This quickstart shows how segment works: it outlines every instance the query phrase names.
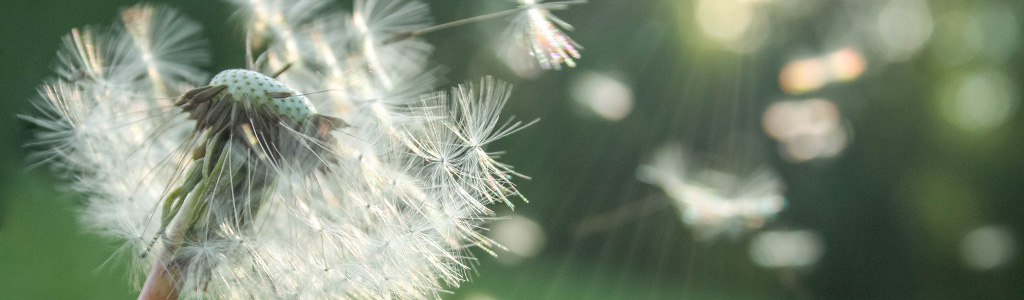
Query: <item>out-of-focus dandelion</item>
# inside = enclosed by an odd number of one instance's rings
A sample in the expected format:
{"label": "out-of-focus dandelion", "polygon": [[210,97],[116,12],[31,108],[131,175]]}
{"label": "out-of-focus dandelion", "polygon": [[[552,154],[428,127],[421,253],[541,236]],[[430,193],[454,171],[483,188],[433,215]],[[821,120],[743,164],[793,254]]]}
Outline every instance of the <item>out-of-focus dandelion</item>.
{"label": "out-of-focus dandelion", "polygon": [[785,200],[781,193],[783,188],[781,180],[772,172],[763,168],[748,174],[735,174],[725,171],[695,168],[680,144],[668,144],[657,151],[649,164],[641,166],[638,172],[639,179],[659,187],[670,197],[685,223],[697,229],[701,238],[707,240],[726,233],[735,237],[747,228],[755,229],[760,227],[784,208]]}
{"label": "out-of-focus dandelion", "polygon": [[[89,196],[82,220],[95,229],[126,241],[119,252],[130,258],[133,272],[150,271],[139,299],[198,298],[409,299],[438,297],[438,293],[467,279],[469,246],[491,247],[496,244],[477,231],[493,212],[486,205],[498,202],[513,205],[509,198],[520,196],[511,178],[521,176],[486,150],[487,145],[530,124],[511,120],[499,123],[500,113],[510,94],[510,86],[490,78],[453,88],[450,93],[432,91],[438,77],[425,58],[433,48],[411,36],[385,43],[381,40],[429,25],[427,6],[417,1],[385,0],[356,1],[354,13],[329,12],[325,0],[283,1],[279,0],[235,1],[249,22],[247,69],[225,70],[209,80],[200,70],[209,60],[198,25],[166,7],[139,5],[123,11],[121,22],[108,29],[89,28],[72,30],[58,54],[57,76],[40,87],[39,115],[23,117],[41,127],[37,143],[50,147],[40,155],[72,182],[73,189]],[[265,44],[265,53],[253,56],[251,46]]]}

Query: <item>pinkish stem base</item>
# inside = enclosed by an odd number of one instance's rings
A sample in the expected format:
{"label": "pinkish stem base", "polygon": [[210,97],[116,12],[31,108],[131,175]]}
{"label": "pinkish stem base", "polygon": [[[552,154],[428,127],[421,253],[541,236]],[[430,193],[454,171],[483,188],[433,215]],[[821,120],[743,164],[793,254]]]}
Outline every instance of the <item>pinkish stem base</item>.
{"label": "pinkish stem base", "polygon": [[159,259],[153,266],[147,277],[143,287],[139,295],[138,300],[174,300],[179,298],[179,291],[177,286],[175,277],[177,272],[167,270],[167,267],[170,263],[172,257],[173,249],[164,249],[160,255]]}

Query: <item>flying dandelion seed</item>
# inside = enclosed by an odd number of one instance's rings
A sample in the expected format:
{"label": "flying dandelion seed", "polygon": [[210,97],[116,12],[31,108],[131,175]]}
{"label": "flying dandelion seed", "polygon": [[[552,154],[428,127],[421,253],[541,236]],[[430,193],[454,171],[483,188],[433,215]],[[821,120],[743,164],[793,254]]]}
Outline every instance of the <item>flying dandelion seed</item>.
{"label": "flying dandelion seed", "polygon": [[531,124],[512,120],[499,122],[501,110],[512,92],[508,85],[488,77],[475,84],[462,84],[446,92],[432,92],[438,74],[425,59],[432,47],[412,37],[388,44],[378,40],[429,25],[425,4],[415,1],[381,0],[356,1],[354,13],[328,12],[322,0],[287,1],[234,1],[251,22],[250,44],[266,43],[266,53],[248,56],[248,69],[224,70],[209,80],[200,70],[209,60],[198,25],[167,7],[140,5],[122,11],[121,22],[110,28],[78,28],[65,38],[55,76],[40,87],[39,115],[23,117],[41,127],[37,143],[50,147],[39,155],[71,181],[73,189],[89,196],[82,220],[96,230],[126,241],[118,252],[130,258],[134,273],[150,270],[139,299],[208,298],[410,299],[435,298],[447,287],[455,287],[469,277],[469,246],[488,248],[496,245],[477,230],[492,213],[487,204],[512,204],[510,197],[521,197],[511,178],[523,177],[485,148],[491,143]]}
{"label": "flying dandelion seed", "polygon": [[550,9],[564,9],[571,4],[587,3],[584,1],[551,2],[549,6],[542,6],[542,0],[515,0],[525,9],[514,18],[508,30],[514,38],[502,48],[507,53],[512,46],[522,48],[535,58],[541,67],[545,69],[560,69],[562,64],[571,67],[576,67],[575,59],[581,58],[580,45],[566,35],[562,30],[573,30],[572,25],[553,15]]}
{"label": "flying dandelion seed", "polygon": [[710,240],[724,233],[736,237],[745,229],[758,229],[767,221],[783,210],[786,201],[782,195],[782,181],[772,172],[763,168],[748,174],[734,174],[730,172],[713,169],[699,169],[692,166],[681,144],[669,144],[659,149],[649,164],[642,166],[638,171],[639,179],[659,187],[669,196],[680,213],[683,221],[697,230],[701,239]]}
{"label": "flying dandelion seed", "polygon": [[[584,0],[555,1],[543,3],[537,0],[517,0],[519,7],[428,27],[396,33],[381,41],[381,45],[388,45],[439,30],[485,20],[513,15],[510,26],[506,30],[507,39],[498,52],[498,56],[506,59],[506,63],[516,63],[508,60],[509,54],[524,49],[544,69],[560,69],[562,64],[572,67],[576,66],[575,59],[579,59],[581,46],[565,34],[562,30],[573,30],[571,25],[552,14],[550,10],[563,10],[572,5],[588,3]],[[514,68],[525,68],[521,65]]]}

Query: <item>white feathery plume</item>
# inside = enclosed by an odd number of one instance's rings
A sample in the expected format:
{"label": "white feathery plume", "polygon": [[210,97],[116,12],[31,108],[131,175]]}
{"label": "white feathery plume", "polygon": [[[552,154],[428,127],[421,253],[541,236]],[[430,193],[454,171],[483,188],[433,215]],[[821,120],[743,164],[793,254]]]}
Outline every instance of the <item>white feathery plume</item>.
{"label": "white feathery plume", "polygon": [[370,69],[384,89],[390,90],[395,89],[397,82],[414,77],[425,71],[429,56],[433,50],[432,46],[421,39],[413,38],[382,46],[380,42],[396,34],[426,28],[432,24],[428,6],[424,3],[417,1],[389,0],[355,0],[355,7],[351,20],[351,25],[355,28],[353,40],[359,44],[360,51]]}
{"label": "white feathery plume", "polygon": [[783,185],[778,176],[764,167],[748,174],[732,174],[721,170],[695,168],[689,161],[689,157],[681,144],[673,143],[664,146],[656,151],[650,163],[642,166],[638,171],[639,179],[657,186],[662,189],[676,207],[685,223],[695,228],[703,240],[712,239],[722,234],[728,234],[735,238],[745,229],[759,229],[766,221],[782,211],[785,206],[785,200],[782,194]]}
{"label": "white feathery plume", "polygon": [[[410,78],[436,75],[432,68],[402,66],[401,53],[424,53],[419,40],[402,41],[376,49],[381,68],[374,67],[364,46],[330,51],[346,61],[336,65],[311,48],[295,47],[305,70],[300,77],[283,76],[279,80],[252,70],[225,70],[208,82],[199,68],[209,60],[197,25],[165,7],[137,6],[126,10],[114,28],[73,30],[58,55],[57,77],[40,87],[39,115],[23,117],[41,127],[37,143],[51,147],[40,154],[90,199],[81,219],[100,232],[126,241],[120,252],[132,262],[132,272],[151,270],[140,297],[295,299],[406,299],[439,298],[439,293],[468,279],[471,247],[501,247],[478,232],[493,212],[485,205],[497,202],[511,204],[509,197],[521,197],[510,179],[519,175],[486,149],[487,145],[528,125],[518,121],[499,122],[500,112],[510,96],[510,86],[490,78],[453,88],[450,93],[427,93],[419,97],[391,98],[399,87],[387,87],[379,72],[412,86],[407,91],[429,92],[433,84],[420,84]],[[329,13],[306,14],[280,0],[233,1],[252,11],[257,34],[268,41],[267,66],[273,55],[291,55],[289,40],[301,46],[321,38],[325,41],[351,40],[354,31],[362,41],[426,25],[405,18],[425,15],[423,3],[393,0],[357,1],[356,12],[366,16],[367,31],[360,30],[354,18],[338,31],[294,29]],[[384,113],[363,118],[330,102],[351,100],[330,94],[302,95],[292,85],[329,87],[334,76],[325,70],[361,78],[375,87],[369,94],[380,99]],[[305,9],[323,8],[319,1],[300,1]]]}
{"label": "white feathery plume", "polygon": [[155,85],[155,97],[166,97],[195,85],[172,86],[180,82],[187,82],[192,78],[206,78],[207,74],[198,67],[209,63],[210,57],[206,50],[207,45],[205,39],[201,38],[201,27],[177,12],[158,5],[142,5],[125,9],[120,16],[128,36],[139,53],[141,61],[145,64],[147,76]]}
{"label": "white feathery plume", "polygon": [[576,67],[575,59],[579,59],[581,46],[565,34],[562,29],[573,31],[572,25],[553,15],[550,10],[555,9],[565,9],[568,5],[586,3],[586,1],[565,1],[545,3],[541,0],[515,0],[525,9],[513,19],[508,31],[513,38],[507,40],[502,48],[500,55],[504,56],[512,49],[517,47],[526,50],[538,63],[543,69],[560,69],[562,64],[571,67]]}
{"label": "white feathery plume", "polygon": [[[254,38],[272,38],[283,47],[274,48],[269,54],[286,63],[302,63],[303,44],[300,36],[302,27],[310,24],[315,17],[323,13],[326,8],[331,2],[327,0],[225,0],[239,8],[239,13],[248,19],[246,28],[253,30]],[[270,67],[281,67],[284,65],[273,65]]]}
{"label": "white feathery plume", "polygon": [[[126,240],[121,252],[140,253],[157,228],[154,223],[149,225],[155,202],[177,175],[175,171],[183,163],[170,158],[182,151],[182,143],[191,129],[164,112],[171,101],[158,95],[197,85],[206,80],[202,71],[186,76],[183,70],[196,70],[208,60],[196,23],[169,10],[150,6],[137,6],[123,11],[126,22],[107,29],[94,28],[76,29],[66,37],[58,54],[57,77],[48,81],[40,89],[41,102],[35,103],[42,116],[22,116],[43,129],[36,143],[50,147],[39,154],[72,180],[71,188],[90,196],[83,214],[83,222],[94,230]],[[161,42],[158,38],[173,41],[190,41],[176,44]],[[135,265],[146,265],[148,261],[134,260]],[[159,131],[160,139],[150,138]],[[132,28],[125,28],[123,24],[131,24]]]}
{"label": "white feathery plume", "polygon": [[402,113],[394,111],[398,107],[414,102],[418,95],[431,91],[442,80],[439,68],[432,65],[428,58],[433,50],[432,46],[417,37],[383,45],[381,41],[398,33],[428,27],[431,23],[428,5],[418,1],[390,0],[355,0],[353,13],[318,17],[316,29],[311,35],[323,69],[319,73],[330,74],[327,86],[323,87],[335,99],[331,101],[334,106],[327,109],[351,119],[373,117],[389,125],[402,117]]}
{"label": "white feathery plume", "polygon": [[254,48],[266,47],[266,51],[259,58],[259,62],[246,62],[254,64],[253,68],[259,68],[266,73],[272,74],[287,69],[287,71],[276,78],[286,82],[290,87],[304,91],[316,91],[319,76],[313,66],[317,61],[317,56],[308,38],[308,27],[312,26],[318,18],[327,14],[331,0],[223,0],[238,8],[238,14],[245,19],[245,27],[252,39],[247,47]]}

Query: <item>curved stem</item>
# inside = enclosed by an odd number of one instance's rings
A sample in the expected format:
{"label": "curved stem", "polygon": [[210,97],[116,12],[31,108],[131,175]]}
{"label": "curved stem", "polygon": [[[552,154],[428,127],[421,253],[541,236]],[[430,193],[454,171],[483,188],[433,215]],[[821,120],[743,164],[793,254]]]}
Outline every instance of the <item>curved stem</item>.
{"label": "curved stem", "polygon": [[157,262],[153,266],[139,295],[138,300],[167,300],[178,299],[179,291],[175,283],[176,272],[168,269],[172,255],[176,247],[165,247],[161,252]]}
{"label": "curved stem", "polygon": [[[208,160],[214,156],[211,152],[220,151],[217,161],[212,170],[208,171],[209,165],[200,160],[195,160],[191,168],[202,172],[203,178],[196,184],[188,181],[183,185],[190,189],[175,211],[165,211],[164,213],[173,214],[166,226],[162,231],[164,243],[156,262],[149,273],[137,300],[167,300],[178,299],[180,292],[178,283],[183,281],[174,263],[174,253],[183,242],[188,230],[192,227],[195,217],[206,209],[203,202],[211,185],[215,185],[218,178],[214,174],[219,174],[224,167],[227,159],[230,154],[218,145],[211,145],[206,148],[207,152],[205,156]],[[197,173],[191,170],[190,174]]]}

